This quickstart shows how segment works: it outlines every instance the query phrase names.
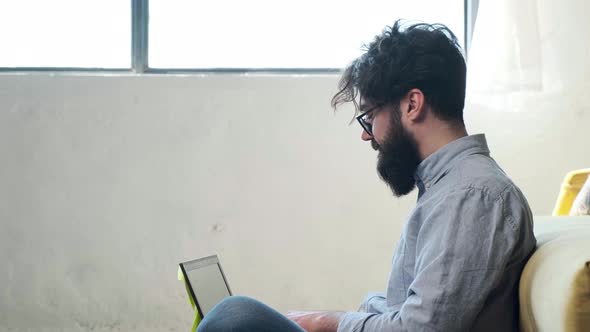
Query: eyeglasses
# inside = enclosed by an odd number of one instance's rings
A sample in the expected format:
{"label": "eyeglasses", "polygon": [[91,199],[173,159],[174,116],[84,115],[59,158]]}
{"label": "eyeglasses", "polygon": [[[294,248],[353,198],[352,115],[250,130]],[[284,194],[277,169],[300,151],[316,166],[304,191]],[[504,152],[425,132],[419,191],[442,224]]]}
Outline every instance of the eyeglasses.
{"label": "eyeglasses", "polygon": [[373,116],[371,116],[371,113],[380,108],[385,104],[379,104],[375,106],[364,112],[356,117],[357,120],[364,130],[371,136],[373,136],[372,129]]}

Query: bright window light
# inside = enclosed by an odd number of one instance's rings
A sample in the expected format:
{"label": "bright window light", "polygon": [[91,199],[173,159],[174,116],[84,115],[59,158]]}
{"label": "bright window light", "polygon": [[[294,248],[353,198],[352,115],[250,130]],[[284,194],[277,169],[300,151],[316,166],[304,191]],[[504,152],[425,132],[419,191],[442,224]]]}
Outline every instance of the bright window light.
{"label": "bright window light", "polygon": [[463,45],[464,27],[464,0],[416,0],[412,1],[390,0],[366,0],[362,1],[332,0],[299,0],[295,1],[253,0],[198,1],[192,0],[150,0],[149,65],[153,68],[341,68],[361,54],[360,49],[363,43],[369,43],[386,25],[392,25],[397,18],[434,23],[443,23],[453,30]]}
{"label": "bright window light", "polygon": [[0,44],[3,48],[0,52],[0,67],[74,67],[97,68],[131,68],[131,2],[126,0],[0,0]]}

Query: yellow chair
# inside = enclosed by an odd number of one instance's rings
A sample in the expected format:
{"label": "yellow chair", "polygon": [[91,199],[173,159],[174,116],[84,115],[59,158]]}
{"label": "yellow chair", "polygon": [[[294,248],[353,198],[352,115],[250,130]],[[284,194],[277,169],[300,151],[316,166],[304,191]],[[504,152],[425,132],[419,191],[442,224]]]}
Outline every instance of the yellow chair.
{"label": "yellow chair", "polygon": [[565,216],[569,215],[572,205],[578,194],[583,185],[590,175],[590,168],[582,169],[569,172],[564,179],[552,214],[554,216]]}

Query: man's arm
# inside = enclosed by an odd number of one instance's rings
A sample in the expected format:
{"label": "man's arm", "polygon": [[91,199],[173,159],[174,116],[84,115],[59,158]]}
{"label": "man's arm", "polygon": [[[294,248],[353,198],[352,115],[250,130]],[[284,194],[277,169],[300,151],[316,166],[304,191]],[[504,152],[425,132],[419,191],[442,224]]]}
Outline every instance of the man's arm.
{"label": "man's arm", "polygon": [[[341,316],[337,332],[416,331],[462,331],[469,330],[483,307],[490,294],[506,276],[506,272],[518,244],[519,225],[516,221],[521,217],[518,207],[507,209],[502,204],[510,198],[504,197],[490,197],[487,192],[474,188],[468,188],[447,194],[431,211],[422,211],[425,215],[416,242],[416,262],[414,272],[415,276],[408,288],[408,297],[398,311],[378,314],[370,313],[346,313]],[[506,215],[507,211],[516,215]]]}
{"label": "man's arm", "polygon": [[[286,316],[297,323],[305,329],[309,331],[337,331],[339,321],[346,312],[340,311],[289,311]],[[379,313],[383,313],[386,306],[386,301],[385,294],[380,292],[372,292],[367,294],[366,298],[364,299],[359,308],[359,312]]]}

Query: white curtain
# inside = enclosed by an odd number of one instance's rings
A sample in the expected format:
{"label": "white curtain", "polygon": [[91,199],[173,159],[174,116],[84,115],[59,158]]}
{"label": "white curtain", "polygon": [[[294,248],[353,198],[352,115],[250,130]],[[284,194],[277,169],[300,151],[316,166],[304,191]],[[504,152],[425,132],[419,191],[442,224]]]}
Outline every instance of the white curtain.
{"label": "white curtain", "polygon": [[551,101],[557,98],[567,98],[566,105],[590,111],[590,0],[480,0],[478,15],[475,25],[468,63],[467,104],[473,107],[481,107],[501,111],[519,111],[530,107],[532,102]]}

